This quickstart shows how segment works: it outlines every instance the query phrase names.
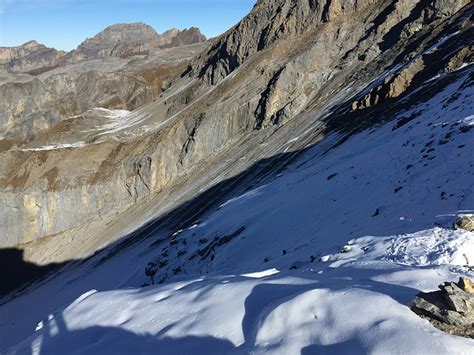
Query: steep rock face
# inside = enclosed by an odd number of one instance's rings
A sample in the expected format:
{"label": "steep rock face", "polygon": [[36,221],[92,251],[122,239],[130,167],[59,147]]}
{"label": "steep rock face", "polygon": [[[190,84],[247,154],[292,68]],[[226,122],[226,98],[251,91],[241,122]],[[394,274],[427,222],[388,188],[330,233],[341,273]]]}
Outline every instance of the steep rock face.
{"label": "steep rock face", "polygon": [[[153,213],[163,213],[202,188],[200,177],[204,174],[212,182],[238,173],[262,157],[277,155],[288,150],[286,132],[291,129],[294,136],[310,136],[293,143],[292,148],[296,150],[318,141],[325,130],[339,126],[332,123],[341,117],[349,127],[357,122],[351,111],[351,103],[362,98],[388,76],[404,71],[419,55],[436,54],[438,61],[427,61],[417,69],[425,77],[445,73],[439,69],[454,61],[460,66],[466,62],[457,55],[466,45],[472,25],[469,18],[472,11],[464,0],[446,2],[388,1],[327,2],[280,0],[259,2],[248,17],[213,43],[209,50],[200,55],[179,79],[174,79],[160,97],[135,112],[112,119],[93,114],[89,120],[83,115],[70,121],[71,127],[80,127],[86,120],[99,122],[94,133],[52,127],[44,136],[5,152],[0,157],[0,164],[5,167],[2,181],[3,215],[20,223],[1,223],[7,245],[34,241],[48,236],[57,235],[46,250],[54,245],[57,255],[50,257],[69,258],[88,252],[123,235],[131,226],[117,227],[106,236],[102,226],[119,222],[122,215],[153,201]],[[412,89],[398,92],[400,98]],[[149,216],[136,219],[144,223]],[[254,128],[267,128],[255,133]],[[77,141],[68,141],[73,134]],[[265,140],[272,138],[270,147]],[[449,35],[449,41],[441,40]]]}
{"label": "steep rock face", "polygon": [[13,60],[23,57],[41,49],[46,48],[44,45],[42,45],[35,41],[29,41],[20,46],[14,47],[0,47],[0,64],[4,64]]}
{"label": "steep rock face", "polygon": [[70,65],[52,70],[37,76],[24,76],[0,78],[0,139],[19,140],[29,140],[61,121],[82,113],[93,107],[132,110],[150,101],[164,90],[172,78],[179,75],[190,59],[202,49],[200,45],[183,48],[166,49],[144,59],[131,59],[111,58],[101,61],[92,61]]}
{"label": "steep rock face", "polygon": [[375,2],[371,0],[356,1],[352,0],[335,0],[322,1],[312,0],[293,0],[289,1],[283,0],[274,1],[268,0],[259,0],[249,15],[234,28],[221,37],[213,46],[207,54],[207,61],[195,64],[195,70],[199,72],[201,76],[205,76],[211,83],[215,84],[241,65],[245,60],[255,53],[262,50],[283,39],[300,34],[323,23],[334,19],[344,14],[349,14]]}
{"label": "steep rock face", "polygon": [[[470,2],[464,0],[444,1],[415,1],[377,2],[380,8],[373,10],[374,1],[295,1],[259,1],[250,15],[233,29],[222,36],[207,53],[193,63],[190,73],[196,73],[205,80],[214,85],[245,63],[250,56],[265,49],[278,47],[280,42],[286,38],[306,34],[306,40],[311,43],[305,51],[301,50],[291,61],[273,69],[266,88],[263,92],[258,106],[255,111],[256,121],[255,128],[261,128],[270,124],[281,123],[300,112],[306,103],[315,97],[323,84],[327,82],[338,72],[344,72],[348,67],[355,71],[357,67],[371,62],[379,57],[381,53],[401,51],[400,45],[412,38],[427,38],[430,30],[435,29],[440,22],[451,16]],[[397,75],[389,85],[387,97],[398,97],[410,84],[417,71],[416,65],[420,65],[422,61],[417,61],[401,74]],[[405,48],[412,56],[417,56],[417,48]],[[394,56],[392,60],[403,61],[402,52],[398,57]],[[364,25],[358,21],[366,17]],[[375,11],[372,16],[364,11]],[[390,63],[379,63],[379,67]]]}
{"label": "steep rock face", "polygon": [[49,48],[35,41],[31,41],[17,47],[0,47],[0,63],[8,72],[24,72],[33,74],[37,74],[54,68],[60,65],[61,59],[65,54],[64,52]]}
{"label": "steep rock face", "polygon": [[110,26],[92,38],[87,39],[82,43],[78,47],[72,54],[74,60],[89,59],[96,59],[111,56],[124,57],[139,54],[147,54],[149,44],[160,39],[159,35],[152,27],[142,23],[135,23],[131,24],[118,24]]}
{"label": "steep rock face", "polygon": [[[465,63],[469,63],[473,61],[473,46],[464,42],[464,38],[455,35],[449,38],[449,43],[444,43],[442,50],[428,50],[412,59],[408,64],[398,70],[394,70],[386,75],[382,82],[378,85],[374,87],[363,97],[352,103],[352,110],[354,111],[372,107],[386,101],[395,99],[426,81],[430,79],[439,72],[448,73],[457,70]],[[471,28],[466,30],[465,36],[468,37],[474,35],[474,29]]]}

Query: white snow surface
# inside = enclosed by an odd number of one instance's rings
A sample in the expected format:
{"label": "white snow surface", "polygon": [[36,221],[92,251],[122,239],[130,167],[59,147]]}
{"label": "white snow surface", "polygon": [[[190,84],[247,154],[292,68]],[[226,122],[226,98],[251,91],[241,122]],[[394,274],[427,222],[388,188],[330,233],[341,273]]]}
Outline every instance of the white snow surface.
{"label": "white snow surface", "polygon": [[[467,264],[474,265],[474,233],[451,228],[456,215],[474,210],[474,129],[466,129],[474,114],[472,85],[459,89],[469,80],[470,67],[465,74],[434,97],[388,121],[354,135],[325,153],[316,145],[275,178],[256,184],[250,190],[235,194],[193,223],[176,231],[158,232],[154,239],[141,241],[100,264],[96,258],[70,265],[60,273],[0,306],[0,353],[75,354],[225,354],[229,353],[258,354],[474,354],[474,341],[441,332],[412,312],[409,307],[417,292],[436,290],[439,283],[464,275],[474,277]],[[155,284],[142,288],[143,283],[153,283],[143,272],[149,261],[156,264]],[[402,118],[413,117],[412,121],[400,126],[395,124]],[[324,139],[337,141],[340,137],[336,134]]]}
{"label": "white snow surface", "polygon": [[20,151],[46,151],[64,149],[75,148],[82,147],[86,146],[86,143],[82,141],[78,142],[72,143],[60,143],[42,146],[34,148],[28,148],[20,149]]}

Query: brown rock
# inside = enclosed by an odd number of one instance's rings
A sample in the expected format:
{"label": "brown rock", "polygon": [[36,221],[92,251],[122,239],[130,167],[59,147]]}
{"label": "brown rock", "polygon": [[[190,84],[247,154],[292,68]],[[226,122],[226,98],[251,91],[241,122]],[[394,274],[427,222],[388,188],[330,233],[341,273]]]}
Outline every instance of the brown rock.
{"label": "brown rock", "polygon": [[474,294],[474,282],[470,279],[466,277],[461,277],[459,280],[458,284],[460,288],[466,292],[473,294]]}
{"label": "brown rock", "polygon": [[324,12],[324,17],[325,21],[330,21],[341,15],[343,13],[343,9],[341,5],[339,0],[329,0],[327,5],[327,9],[325,13]]}
{"label": "brown rock", "polygon": [[454,229],[456,230],[460,230],[460,229],[472,232],[474,232],[474,215],[466,215],[462,216],[459,216],[454,225]]}

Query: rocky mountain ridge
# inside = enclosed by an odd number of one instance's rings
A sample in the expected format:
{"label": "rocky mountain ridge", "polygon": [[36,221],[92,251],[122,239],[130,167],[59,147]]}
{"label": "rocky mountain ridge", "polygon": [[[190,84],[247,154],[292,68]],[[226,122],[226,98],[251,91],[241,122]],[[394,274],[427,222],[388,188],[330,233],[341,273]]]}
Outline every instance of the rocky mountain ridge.
{"label": "rocky mountain ridge", "polygon": [[9,141],[28,140],[60,121],[82,113],[93,107],[132,110],[158,96],[167,85],[171,77],[180,74],[187,62],[205,46],[206,39],[197,28],[182,30],[172,29],[161,35],[149,26],[142,23],[134,24],[118,24],[109,27],[92,38],[86,40],[74,50],[68,53],[46,47],[33,41],[15,48],[0,48],[0,65],[4,67],[0,72],[0,137]]}
{"label": "rocky mountain ridge", "polygon": [[206,42],[206,37],[202,35],[199,29],[195,28],[186,29],[182,31],[174,28],[167,31],[162,34],[158,34],[152,27],[143,23],[134,23],[130,24],[118,24],[110,26],[92,38],[87,39],[77,47],[77,49],[69,53],[70,57],[69,61],[75,62],[80,60],[89,59],[98,59],[106,57],[119,57],[124,58],[136,55],[148,55],[157,50],[191,44]]}
{"label": "rocky mountain ridge", "polygon": [[108,27],[91,38],[86,39],[75,49],[69,52],[61,51],[48,47],[33,40],[16,47],[0,47],[0,64],[7,72],[37,75],[55,68],[84,61],[113,57],[125,58],[140,55],[149,55],[164,48],[169,48],[198,43],[203,43],[207,41],[206,37],[202,34],[198,28],[193,27],[189,29],[180,30],[173,28],[159,35],[152,27],[144,23],[130,23],[128,24],[116,24]]}
{"label": "rocky mountain ridge", "polygon": [[16,47],[0,47],[0,64],[3,68],[2,69],[8,72],[24,72],[36,74],[52,69],[60,65],[62,59],[66,54],[66,52],[57,50],[53,48],[49,48],[33,40]]}

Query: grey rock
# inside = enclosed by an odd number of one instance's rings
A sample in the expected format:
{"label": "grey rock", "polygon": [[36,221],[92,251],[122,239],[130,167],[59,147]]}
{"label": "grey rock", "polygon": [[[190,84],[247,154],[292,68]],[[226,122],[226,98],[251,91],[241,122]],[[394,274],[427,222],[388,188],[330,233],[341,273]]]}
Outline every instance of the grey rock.
{"label": "grey rock", "polygon": [[35,41],[30,41],[22,45],[15,47],[0,47],[0,65],[9,72],[19,72],[28,73],[33,75],[37,75],[41,73],[55,68],[59,66],[66,53],[52,48],[49,48]]}
{"label": "grey rock", "polygon": [[137,55],[148,55],[153,53],[160,49],[165,48],[177,47],[183,45],[207,42],[205,36],[201,34],[200,30],[196,28],[187,29],[183,31],[172,29],[167,31],[162,34],[158,34],[152,27],[143,23],[134,23],[130,24],[118,24],[110,26],[92,38],[87,39],[77,47],[77,49],[68,54],[68,61],[76,62],[81,60],[90,59],[97,59],[107,57],[118,57],[125,58]]}
{"label": "grey rock", "polygon": [[462,314],[468,314],[472,312],[474,304],[474,296],[466,292],[460,287],[454,283],[446,283],[440,286],[442,291],[451,310],[455,311]]}
{"label": "grey rock", "polygon": [[458,283],[450,282],[444,283],[439,286],[440,291],[418,294],[412,304],[411,309],[422,317],[428,320],[435,326],[442,330],[447,331],[452,334],[474,338],[474,295],[464,290],[466,284],[473,283],[466,278],[461,278]]}

